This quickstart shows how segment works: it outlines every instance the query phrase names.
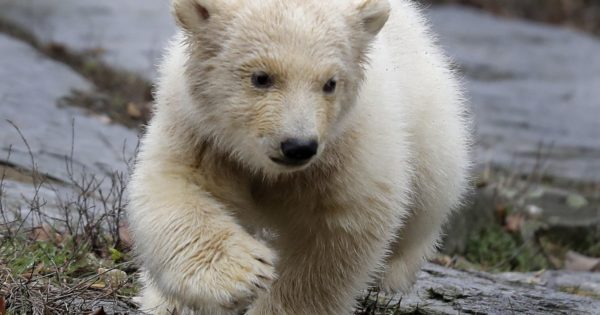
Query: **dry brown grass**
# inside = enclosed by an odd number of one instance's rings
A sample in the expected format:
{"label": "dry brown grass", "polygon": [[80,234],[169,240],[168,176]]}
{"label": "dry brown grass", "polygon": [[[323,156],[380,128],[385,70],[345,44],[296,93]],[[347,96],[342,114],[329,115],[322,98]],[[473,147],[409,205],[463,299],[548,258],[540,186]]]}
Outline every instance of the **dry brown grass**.
{"label": "dry brown grass", "polygon": [[[138,292],[135,277],[138,268],[130,260],[128,235],[124,221],[125,197],[125,174],[115,173],[103,178],[87,174],[75,174],[73,170],[72,157],[67,157],[65,166],[70,179],[65,182],[49,178],[37,169],[35,158],[29,149],[31,167],[28,171],[11,168],[8,162],[0,172],[0,303],[0,314],[86,314],[103,309],[110,313],[126,311],[132,314],[136,313],[132,298]],[[10,180],[30,185],[32,193],[17,204],[6,194],[5,185]],[[55,192],[55,198],[51,201],[42,196],[42,190]],[[27,148],[28,144],[19,129],[15,126]],[[4,160],[10,162],[10,149],[8,155]],[[65,194],[67,188],[71,193]]]}

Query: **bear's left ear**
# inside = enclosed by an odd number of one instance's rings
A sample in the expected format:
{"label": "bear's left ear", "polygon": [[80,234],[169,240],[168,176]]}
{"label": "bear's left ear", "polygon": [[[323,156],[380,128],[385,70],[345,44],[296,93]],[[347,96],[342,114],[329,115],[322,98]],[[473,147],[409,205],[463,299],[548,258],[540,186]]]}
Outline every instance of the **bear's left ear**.
{"label": "bear's left ear", "polygon": [[359,27],[369,35],[374,38],[383,27],[389,18],[391,8],[389,2],[386,0],[355,0],[355,15],[358,19]]}
{"label": "bear's left ear", "polygon": [[219,7],[213,0],[172,0],[172,12],[174,15],[177,23],[182,29],[192,33],[206,31],[206,27],[208,26],[210,20],[212,20],[213,16],[219,13]]}

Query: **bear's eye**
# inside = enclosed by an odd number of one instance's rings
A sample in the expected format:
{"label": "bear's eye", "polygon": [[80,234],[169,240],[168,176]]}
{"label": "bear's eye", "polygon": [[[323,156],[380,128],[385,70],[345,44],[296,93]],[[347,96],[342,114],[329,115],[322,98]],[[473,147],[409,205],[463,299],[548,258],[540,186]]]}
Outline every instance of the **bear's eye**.
{"label": "bear's eye", "polygon": [[327,94],[331,94],[335,91],[337,83],[336,79],[334,78],[332,78],[328,80],[323,87],[323,92]]}
{"label": "bear's eye", "polygon": [[271,87],[273,84],[273,80],[271,76],[265,72],[261,71],[260,71],[253,73],[251,79],[252,83],[256,88],[265,89]]}

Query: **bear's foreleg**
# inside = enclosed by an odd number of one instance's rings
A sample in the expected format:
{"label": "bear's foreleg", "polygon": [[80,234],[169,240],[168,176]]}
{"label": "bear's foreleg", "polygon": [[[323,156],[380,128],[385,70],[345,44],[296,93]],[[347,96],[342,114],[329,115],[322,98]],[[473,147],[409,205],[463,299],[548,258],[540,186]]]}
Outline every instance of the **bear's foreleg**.
{"label": "bear's foreleg", "polygon": [[132,184],[131,209],[129,215],[131,227],[136,243],[136,248],[147,276],[146,291],[142,297],[142,304],[153,308],[149,312],[155,314],[167,313],[175,309],[178,313],[212,315],[237,314],[256,298],[259,292],[267,290],[274,278],[274,254],[270,249],[244,231],[229,213],[226,207],[214,199],[193,181],[188,178],[194,170],[172,170],[162,167],[145,174],[142,163]]}

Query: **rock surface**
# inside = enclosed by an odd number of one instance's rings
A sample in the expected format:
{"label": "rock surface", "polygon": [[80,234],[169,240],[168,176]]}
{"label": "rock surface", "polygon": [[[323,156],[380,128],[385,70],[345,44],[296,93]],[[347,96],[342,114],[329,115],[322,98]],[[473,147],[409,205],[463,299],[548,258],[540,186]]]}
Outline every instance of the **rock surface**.
{"label": "rock surface", "polygon": [[520,21],[501,19],[479,11],[457,7],[441,7],[429,11],[433,27],[438,34],[441,42],[466,75],[467,87],[475,116],[477,135],[478,161],[529,172],[537,162],[540,145],[545,168],[547,174],[574,180],[600,182],[600,41],[590,36],[571,30]]}
{"label": "rock surface", "polygon": [[156,62],[170,36],[174,34],[176,28],[169,12],[169,0],[145,0],[141,1],[125,0],[1,0],[0,4],[0,17],[11,21],[31,32],[41,41],[59,43],[77,51],[100,50],[104,61],[116,67],[126,69],[150,78],[154,78]]}
{"label": "rock surface", "polygon": [[583,195],[573,189],[567,189],[521,180],[506,184],[501,180],[497,179],[485,186],[477,189],[464,207],[453,215],[446,226],[443,250],[446,254],[465,253],[467,241],[474,235],[477,235],[487,227],[498,224],[498,217],[497,206],[508,207],[515,213],[521,213],[525,215],[521,231],[527,230],[527,235],[532,237],[536,232],[543,231],[560,238],[569,239],[576,235],[596,235],[600,224],[600,196],[592,194]]}
{"label": "rock surface", "polygon": [[543,272],[533,273],[524,273],[510,272],[498,274],[496,277],[511,282],[539,285],[545,286],[560,291],[575,291],[600,298],[600,273],[596,272],[584,272],[562,271],[556,271],[548,270]]}
{"label": "rock surface", "polygon": [[[526,173],[535,164],[539,142],[551,147],[546,170],[552,175],[578,180],[600,181],[600,138],[599,129],[600,43],[595,39],[576,32],[523,22],[502,20],[482,13],[453,7],[431,9],[429,13],[442,42],[464,72],[477,123],[479,162],[514,168],[521,166]],[[70,69],[39,54],[29,46],[0,34],[0,166],[18,167],[30,171],[35,168],[59,184],[43,186],[37,193],[24,178],[10,177],[5,181],[3,198],[13,206],[39,195],[44,200],[51,201],[65,189],[72,178],[89,174],[102,177],[116,171],[127,172],[126,159],[132,156],[137,140],[136,132],[101,120],[78,109],[58,106],[60,99],[75,90],[89,91],[95,87]],[[144,4],[131,0],[0,0],[0,18],[9,19],[27,29],[44,42],[58,42],[78,51],[102,48],[104,60],[113,67],[131,70],[147,78],[154,78],[154,65],[162,47],[174,31],[166,0],[144,0]],[[414,292],[401,298],[400,310],[414,314],[449,314],[466,313],[489,314],[599,314],[600,300],[559,292],[578,285],[587,292],[597,292],[600,281],[595,275],[577,273],[549,272],[541,274],[510,274],[494,275],[452,270],[428,264],[420,275]],[[13,122],[27,139],[37,167],[32,166],[28,150],[14,126],[6,120]],[[67,172],[66,161],[73,156],[73,173]],[[552,193],[561,200],[568,198],[565,194]],[[61,208],[50,202],[46,208]]]}
{"label": "rock surface", "polygon": [[[0,34],[0,50],[2,54],[0,61],[0,163],[14,165],[32,171],[34,162],[38,171],[52,178],[69,183],[72,175],[79,179],[84,173],[101,177],[109,175],[116,171],[127,172],[126,159],[131,157],[138,140],[137,132],[118,125],[111,125],[104,123],[97,117],[87,115],[81,110],[70,107],[58,107],[60,98],[68,95],[73,90],[88,90],[93,88],[90,83],[67,67],[46,58],[26,44]],[[27,142],[34,158],[32,163],[27,146],[20,136],[16,127],[20,130]],[[68,172],[67,161],[72,161],[69,166],[73,172]]]}
{"label": "rock surface", "polygon": [[429,264],[424,267],[412,292],[406,296],[392,298],[391,305],[400,302],[400,310],[402,314],[442,315],[469,314],[526,314],[533,315],[562,314],[566,315],[577,314],[595,315],[600,313],[600,300],[561,292],[551,287],[508,281],[499,276],[476,272],[467,272],[444,268],[433,264]]}
{"label": "rock surface", "polygon": [[[600,182],[600,88],[600,42],[596,39],[575,31],[544,25],[498,18],[470,9],[449,6],[433,8],[427,11],[443,45],[465,73],[468,92],[476,119],[477,139],[477,158],[480,165],[489,163],[525,173],[531,172],[539,160],[538,152],[542,153],[544,171],[549,175],[570,179]],[[105,61],[112,66],[133,71],[149,79],[155,78],[155,65],[165,44],[175,30],[166,0],[144,0],[143,6],[136,0],[2,0],[0,4],[0,17],[10,20],[31,32],[44,42],[58,42],[78,51],[101,49]]]}

